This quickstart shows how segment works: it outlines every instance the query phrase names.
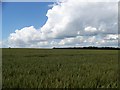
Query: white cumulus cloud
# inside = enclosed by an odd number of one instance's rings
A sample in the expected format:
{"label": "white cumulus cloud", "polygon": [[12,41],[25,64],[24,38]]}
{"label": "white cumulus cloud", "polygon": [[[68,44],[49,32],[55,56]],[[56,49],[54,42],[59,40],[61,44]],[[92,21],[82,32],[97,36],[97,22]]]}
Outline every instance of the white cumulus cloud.
{"label": "white cumulus cloud", "polygon": [[118,38],[116,35],[118,34],[118,30],[117,28],[118,26],[117,21],[118,15],[118,11],[117,0],[115,1],[117,2],[113,2],[113,0],[107,0],[106,2],[102,2],[94,0],[91,3],[90,0],[85,1],[81,0],[76,0],[78,1],[72,0],[63,0],[58,3],[53,5],[52,8],[53,9],[49,9],[46,15],[48,18],[48,19],[45,24],[41,28],[37,30],[32,26],[23,28],[24,29],[18,30],[17,30],[13,33],[11,33],[8,40],[10,45],[16,47],[50,47],[54,46],[75,45],[107,45],[109,44],[114,46],[118,44],[117,43]]}

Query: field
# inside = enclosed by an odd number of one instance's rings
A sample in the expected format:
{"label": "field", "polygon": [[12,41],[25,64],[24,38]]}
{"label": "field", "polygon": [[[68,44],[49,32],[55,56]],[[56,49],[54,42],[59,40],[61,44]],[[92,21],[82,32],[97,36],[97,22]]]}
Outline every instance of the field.
{"label": "field", "polygon": [[118,86],[118,50],[79,50],[71,49],[73,50],[65,49],[38,49],[3,49],[3,53],[2,68],[3,72],[2,73],[2,78],[3,88],[117,88]]}

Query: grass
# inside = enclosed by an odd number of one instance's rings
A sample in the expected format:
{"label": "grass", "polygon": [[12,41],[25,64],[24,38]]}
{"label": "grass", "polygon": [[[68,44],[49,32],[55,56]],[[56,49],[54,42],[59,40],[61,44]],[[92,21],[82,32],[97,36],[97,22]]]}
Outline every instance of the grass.
{"label": "grass", "polygon": [[3,88],[117,88],[118,86],[118,71],[118,50],[71,50],[65,49],[61,50],[53,49],[3,49],[3,57],[2,64],[3,74],[2,78]]}

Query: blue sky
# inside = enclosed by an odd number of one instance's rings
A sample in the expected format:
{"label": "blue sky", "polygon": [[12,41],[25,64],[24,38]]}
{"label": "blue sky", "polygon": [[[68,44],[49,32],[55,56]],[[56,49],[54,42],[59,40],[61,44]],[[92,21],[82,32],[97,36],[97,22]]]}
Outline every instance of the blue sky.
{"label": "blue sky", "polygon": [[3,39],[2,43],[0,40],[0,46],[3,45],[3,47],[32,48],[45,48],[58,47],[87,46],[113,46],[117,47],[119,42],[118,41],[118,23],[117,25],[118,19],[118,3],[116,2],[112,2],[111,4],[111,0],[106,1],[102,0],[101,1],[101,2],[95,0],[94,2],[89,2],[86,0],[84,2],[81,0],[77,0],[77,2],[74,0],[64,0],[55,3],[51,2],[3,2],[2,7],[2,35]]}
{"label": "blue sky", "polygon": [[2,3],[2,23],[3,27],[2,25],[3,36],[2,34],[3,40],[8,38],[9,34],[15,32],[16,29],[20,29],[25,27],[28,26],[34,26],[36,29],[42,27],[45,23],[47,19],[46,14],[48,10],[49,9],[51,8],[47,5],[50,5],[54,3],[52,2],[6,2]]}

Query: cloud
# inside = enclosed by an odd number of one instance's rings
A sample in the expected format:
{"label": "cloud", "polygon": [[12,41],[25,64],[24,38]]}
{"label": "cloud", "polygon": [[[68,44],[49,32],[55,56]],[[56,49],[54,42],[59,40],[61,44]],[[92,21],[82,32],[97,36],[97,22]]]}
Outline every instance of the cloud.
{"label": "cloud", "polygon": [[76,36],[78,37],[70,38],[66,38],[60,41],[59,44],[60,45],[74,45],[78,44],[83,43],[83,39],[84,40],[82,36]]}
{"label": "cloud", "polygon": [[105,39],[110,40],[118,40],[118,35],[116,34],[112,35],[114,34],[109,34],[111,35],[107,35],[105,38]]}
{"label": "cloud", "polygon": [[36,47],[37,45],[37,48],[39,44],[40,46],[38,47],[45,45],[45,41],[43,39],[43,42],[41,38],[41,34],[40,30],[37,30],[32,26],[28,27],[24,27],[24,28],[20,30],[16,30],[15,33],[11,33],[8,39],[9,43],[12,47],[31,47],[35,46]]}
{"label": "cloud", "polygon": [[[49,10],[47,14],[48,20],[45,25],[41,28],[41,32],[42,31],[44,36],[46,36],[46,38],[63,38],[72,36],[76,36],[79,31],[81,33],[79,34],[84,34],[84,28],[91,26],[95,28],[100,29],[98,30],[102,32],[100,33],[106,33],[114,33],[112,34],[117,33],[117,25],[113,25],[113,21],[115,24],[117,21],[117,6],[112,3],[100,3],[96,2],[92,3],[82,3],[79,1],[70,0],[66,3],[64,3],[60,5],[55,6],[50,10]],[[99,35],[99,32],[98,33]]]}
{"label": "cloud", "polygon": [[0,41],[0,48],[2,48],[2,41]]}
{"label": "cloud", "polygon": [[82,46],[92,46],[90,45],[95,46],[118,46],[118,36],[116,33],[115,35],[109,34],[111,35],[106,35],[100,36],[102,35],[90,36],[79,36],[72,38],[66,38],[60,41],[59,44],[61,46],[68,46],[66,45],[79,46],[77,45]]}
{"label": "cloud", "polygon": [[56,46],[73,45],[108,45],[110,44],[114,46],[114,45],[118,45],[116,43],[118,39],[116,35],[117,33],[118,35],[118,31],[117,26],[118,28],[117,19],[118,17],[117,2],[113,2],[112,0],[107,0],[106,2],[99,2],[100,0],[96,0],[99,1],[93,0],[93,2],[85,2],[82,0],[76,0],[78,1],[72,0],[63,0],[59,2],[53,5],[52,4],[52,9],[49,9],[46,15],[48,18],[44,26],[37,30],[32,26],[23,28],[24,29],[18,30],[17,30],[13,33],[11,33],[8,40],[10,45],[16,47],[51,47]]}

